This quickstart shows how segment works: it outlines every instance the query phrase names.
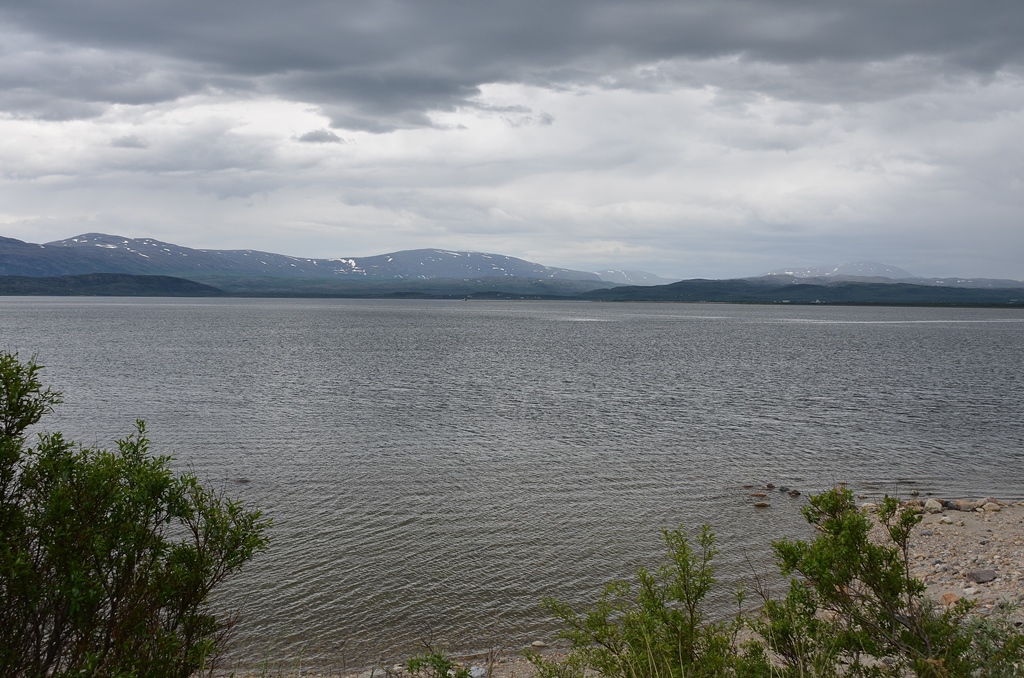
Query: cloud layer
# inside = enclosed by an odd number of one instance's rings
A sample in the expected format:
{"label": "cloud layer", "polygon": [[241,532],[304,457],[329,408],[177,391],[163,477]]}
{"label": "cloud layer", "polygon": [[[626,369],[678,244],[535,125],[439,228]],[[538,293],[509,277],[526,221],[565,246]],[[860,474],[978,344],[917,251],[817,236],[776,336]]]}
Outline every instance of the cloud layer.
{"label": "cloud layer", "polygon": [[437,0],[353,2],[108,2],[0,2],[0,219],[4,234],[38,242],[92,230],[155,237],[195,247],[245,247],[308,256],[361,255],[432,246],[493,251],[575,268],[643,268],[672,277],[747,275],[785,266],[869,259],[886,261],[923,275],[977,275],[1024,278],[1024,134],[1024,3],[919,0],[824,3],[798,0],[651,2],[494,0],[485,4]]}

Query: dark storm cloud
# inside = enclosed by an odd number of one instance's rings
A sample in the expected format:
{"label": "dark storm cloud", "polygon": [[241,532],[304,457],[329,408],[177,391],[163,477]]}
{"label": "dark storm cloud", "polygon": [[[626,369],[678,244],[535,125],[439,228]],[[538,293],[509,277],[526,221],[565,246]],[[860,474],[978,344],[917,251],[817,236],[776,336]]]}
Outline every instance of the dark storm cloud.
{"label": "dark storm cloud", "polygon": [[[308,102],[322,107],[335,126],[379,131],[432,124],[427,112],[474,104],[482,84],[517,82],[557,88],[585,85],[644,89],[658,86],[659,81],[760,91],[784,98],[842,101],[886,97],[929,86],[936,78],[988,76],[999,70],[1020,70],[1024,53],[1024,4],[1018,0],[978,4],[956,0],[860,0],[840,3],[815,0],[701,0],[685,2],[574,0],[496,0],[485,2],[426,0],[343,2],[245,0],[154,2],[111,0],[99,3],[38,1],[0,3],[0,23],[7,26],[0,50],[0,106],[12,114],[61,119],[97,115],[108,105],[162,102],[210,89],[252,91]],[[714,60],[737,58],[745,68],[714,69]],[[635,69],[651,63],[657,68],[647,75]]]}

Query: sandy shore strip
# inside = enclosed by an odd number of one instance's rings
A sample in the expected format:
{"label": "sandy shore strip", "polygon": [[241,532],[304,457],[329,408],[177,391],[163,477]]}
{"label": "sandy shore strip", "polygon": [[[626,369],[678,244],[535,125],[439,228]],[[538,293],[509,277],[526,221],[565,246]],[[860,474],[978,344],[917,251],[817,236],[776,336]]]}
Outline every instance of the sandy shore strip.
{"label": "sandy shore strip", "polygon": [[[979,500],[959,499],[951,500],[929,497],[906,502],[923,511],[923,519],[911,537],[911,574],[927,585],[927,595],[940,604],[951,604],[963,598],[973,601],[979,614],[991,614],[1008,605],[1011,619],[1019,625],[1024,624],[1024,502],[997,501],[990,497]],[[495,659],[486,656],[456,657],[479,678],[534,678],[533,666],[513,650],[506,654]],[[342,674],[268,667],[265,671],[234,674],[248,678],[305,676],[328,678],[383,678],[386,674],[383,667]],[[399,674],[400,666],[388,667],[393,675]],[[557,649],[544,647],[543,652],[558,653]]]}

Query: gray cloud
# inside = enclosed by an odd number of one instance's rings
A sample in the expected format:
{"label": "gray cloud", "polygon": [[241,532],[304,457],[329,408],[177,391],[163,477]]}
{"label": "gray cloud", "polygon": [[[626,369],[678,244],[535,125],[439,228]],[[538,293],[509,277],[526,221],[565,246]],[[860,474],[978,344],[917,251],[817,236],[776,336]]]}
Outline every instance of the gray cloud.
{"label": "gray cloud", "polygon": [[494,0],[299,0],[284,5],[272,0],[47,2],[0,1],[0,218],[10,236],[39,242],[104,229],[203,247],[251,247],[305,256],[352,256],[418,246],[495,251],[578,268],[645,268],[667,276],[751,274],[788,265],[835,263],[851,259],[883,260],[920,273],[1023,277],[1024,149],[1024,4],[1017,0],[865,0],[827,3],[816,0]]}
{"label": "gray cloud", "polygon": [[111,146],[119,148],[138,149],[143,149],[148,148],[149,145],[147,141],[137,135],[132,134],[115,138],[111,140]]}
{"label": "gray cloud", "polygon": [[342,144],[346,141],[333,132],[326,129],[319,129],[308,132],[298,137],[297,140],[304,143],[310,143],[319,144],[329,143]]}
{"label": "gray cloud", "polygon": [[[1019,71],[1024,53],[1024,5],[1016,0],[986,2],[983,7],[957,0],[865,0],[854,3],[824,3],[807,0],[692,0],[688,2],[596,0],[497,0],[485,3],[409,0],[342,2],[311,0],[289,3],[287,11],[271,0],[158,3],[113,0],[98,5],[65,1],[42,3],[3,3],[0,16],[17,38],[4,50],[0,90],[16,93],[0,101],[8,109],[49,118],[95,115],[97,106],[171,100],[212,87],[268,92],[322,106],[337,127],[383,131],[431,124],[426,112],[473,105],[481,84],[515,81],[552,87],[583,83],[632,88],[652,85],[633,70],[647,64],[666,64],[657,77],[670,80],[765,91],[775,96],[835,101],[896,95],[935,77],[985,76],[1002,69]],[[688,65],[729,57],[744,64],[724,74]]]}

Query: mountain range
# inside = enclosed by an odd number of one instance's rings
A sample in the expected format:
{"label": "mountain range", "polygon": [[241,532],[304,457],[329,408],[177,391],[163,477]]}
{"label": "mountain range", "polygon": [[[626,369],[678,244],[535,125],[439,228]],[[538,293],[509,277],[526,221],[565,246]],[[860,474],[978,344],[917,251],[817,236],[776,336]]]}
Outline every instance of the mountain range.
{"label": "mountain range", "polygon": [[198,250],[146,238],[137,239],[97,233],[88,233],[71,238],[43,244],[35,244],[0,237],[0,275],[27,276],[57,276],[93,273],[117,273],[176,276],[189,279],[223,277],[290,278],[327,278],[337,280],[405,280],[515,278],[593,282],[598,287],[613,284],[663,284],[671,281],[645,272],[629,271],[586,272],[545,266],[513,257],[495,254],[434,249],[409,250],[367,257],[333,258],[302,258],[251,250]]}
{"label": "mountain range", "polygon": [[673,282],[645,272],[618,270],[588,272],[547,266],[500,254],[432,249],[408,250],[367,257],[335,258],[302,258],[250,250],[198,250],[150,239],[91,233],[39,245],[0,236],[0,294],[201,296],[502,298],[676,301],[713,301],[751,303],[836,303],[1022,305],[1024,282],[1011,280],[918,277],[898,267],[872,262],[855,262],[832,266],[780,269],[760,276],[728,280],[688,280]]}
{"label": "mountain range", "polygon": [[851,262],[833,266],[818,266],[806,268],[798,268],[782,269],[770,272],[760,277],[767,279],[775,278],[776,281],[809,283],[814,282],[825,284],[844,281],[853,282],[901,283],[953,287],[1000,289],[1024,287],[1024,282],[1015,280],[980,278],[927,278],[917,276],[901,268],[877,262]]}

